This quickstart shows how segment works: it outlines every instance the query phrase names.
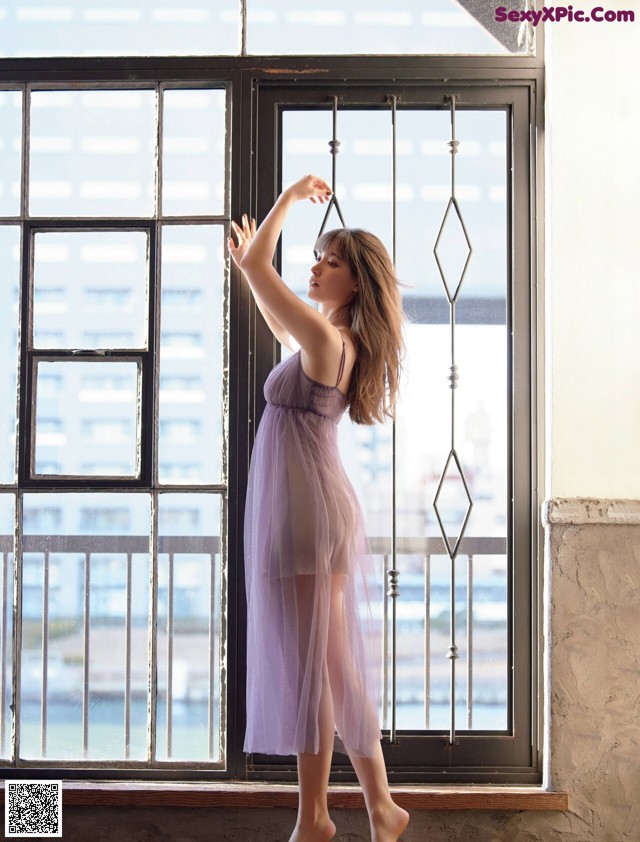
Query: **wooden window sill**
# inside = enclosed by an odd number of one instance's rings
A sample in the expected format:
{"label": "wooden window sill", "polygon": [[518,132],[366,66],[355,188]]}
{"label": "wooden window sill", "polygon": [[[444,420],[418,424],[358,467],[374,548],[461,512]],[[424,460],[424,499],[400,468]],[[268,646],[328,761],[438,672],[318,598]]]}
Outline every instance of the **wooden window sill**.
{"label": "wooden window sill", "polygon": [[[63,806],[70,806],[248,808],[297,807],[298,798],[296,785],[261,783],[183,783],[109,782],[63,781]],[[566,811],[568,807],[568,795],[564,792],[554,792],[531,786],[439,786],[408,785],[391,787],[394,800],[402,807],[415,810],[550,811]],[[357,786],[333,785],[329,789],[329,806],[336,808],[364,809],[364,803],[361,791]],[[4,798],[4,786],[1,791]]]}

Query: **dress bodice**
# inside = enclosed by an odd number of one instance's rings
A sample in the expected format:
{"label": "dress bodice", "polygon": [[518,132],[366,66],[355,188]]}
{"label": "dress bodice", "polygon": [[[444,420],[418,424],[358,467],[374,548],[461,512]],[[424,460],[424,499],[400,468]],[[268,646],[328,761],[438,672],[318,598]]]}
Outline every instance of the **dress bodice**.
{"label": "dress bodice", "polygon": [[[303,370],[300,350],[287,359],[276,365],[267,378],[264,388],[264,395],[268,404],[296,410],[307,411],[332,420],[337,424],[347,408],[348,400],[338,387],[319,383],[308,376]],[[341,379],[344,366],[344,339],[338,383]]]}

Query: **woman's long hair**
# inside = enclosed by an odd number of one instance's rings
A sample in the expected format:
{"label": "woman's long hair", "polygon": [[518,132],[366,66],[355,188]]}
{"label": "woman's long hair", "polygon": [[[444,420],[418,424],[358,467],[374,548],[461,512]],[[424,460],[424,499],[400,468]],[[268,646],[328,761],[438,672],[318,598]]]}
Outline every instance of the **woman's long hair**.
{"label": "woman's long hair", "polygon": [[331,321],[338,325],[346,323],[350,328],[356,350],[356,358],[348,394],[350,419],[356,423],[368,425],[394,417],[405,345],[402,331],[403,321],[402,303],[394,267],[386,248],[376,236],[362,229],[336,229],[323,234],[316,243],[316,252],[332,251],[348,264],[357,283],[357,290],[352,300],[333,314]]}

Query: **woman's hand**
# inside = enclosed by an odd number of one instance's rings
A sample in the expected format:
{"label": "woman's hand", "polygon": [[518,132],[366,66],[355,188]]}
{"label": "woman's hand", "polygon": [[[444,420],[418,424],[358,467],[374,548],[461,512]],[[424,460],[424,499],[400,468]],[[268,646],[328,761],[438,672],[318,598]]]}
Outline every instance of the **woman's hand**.
{"label": "woman's hand", "polygon": [[240,263],[250,244],[256,232],[256,222],[255,218],[248,219],[247,215],[243,213],[242,222],[242,227],[233,221],[230,223],[238,241],[237,246],[232,236],[228,237],[228,247],[232,258],[237,266],[240,267]]}
{"label": "woman's hand", "polygon": [[316,176],[310,174],[305,176],[285,190],[283,195],[288,197],[295,201],[308,199],[315,204],[317,201],[321,204],[330,199],[332,194],[332,189],[324,180]]}

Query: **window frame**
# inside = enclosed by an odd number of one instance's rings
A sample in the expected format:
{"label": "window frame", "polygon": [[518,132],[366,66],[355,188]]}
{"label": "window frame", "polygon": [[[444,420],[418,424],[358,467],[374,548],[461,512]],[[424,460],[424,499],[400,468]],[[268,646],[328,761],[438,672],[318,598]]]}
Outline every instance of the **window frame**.
{"label": "window frame", "polygon": [[[518,502],[509,515],[510,526],[507,553],[512,565],[513,598],[508,648],[514,692],[508,694],[508,716],[512,735],[458,731],[453,747],[444,732],[400,731],[397,746],[383,738],[383,748],[390,778],[405,782],[504,782],[539,783],[537,738],[535,650],[527,651],[530,642],[532,587],[530,560],[538,553],[532,540],[532,496],[530,480],[534,472],[529,462],[529,442],[534,442],[530,393],[530,221],[527,185],[529,176],[529,124],[531,87],[509,83],[492,89],[459,79],[452,83],[407,81],[402,84],[396,79],[365,83],[298,81],[294,86],[270,81],[256,85],[257,113],[257,133],[262,142],[254,148],[256,195],[252,196],[259,220],[266,215],[281,185],[275,175],[280,173],[282,113],[289,108],[329,110],[331,93],[340,96],[339,109],[365,107],[389,110],[386,94],[398,94],[398,109],[414,107],[447,108],[444,95],[453,90],[462,94],[455,110],[486,108],[507,108],[507,155],[512,152],[508,167],[513,181],[507,185],[507,219],[513,222],[507,233],[508,264],[507,269],[507,330],[516,346],[509,356],[508,378],[510,382],[508,410],[518,442],[514,453],[509,453],[510,470],[508,496]],[[296,770],[291,761],[264,756],[250,766],[249,779],[289,780]],[[256,356],[262,367],[260,381],[279,360],[278,348],[268,329],[261,325]],[[332,780],[356,780],[350,765],[333,765]],[[255,429],[264,408],[264,397],[258,391]]]}
{"label": "window frame", "polygon": [[[136,488],[148,488],[153,486],[153,468],[154,434],[153,411],[155,396],[154,359],[156,346],[157,310],[157,267],[154,258],[157,253],[158,221],[146,218],[84,219],[74,217],[49,219],[28,216],[21,221],[22,234],[20,334],[20,378],[19,429],[24,432],[17,444],[18,487],[30,490],[38,488],[74,488],[91,486],[92,490],[125,487]],[[146,348],[114,348],[103,351],[83,349],[81,353],[67,348],[55,349],[32,346],[35,309],[34,273],[35,237],[40,233],[63,232],[99,232],[103,231],[134,231],[147,233],[147,319]],[[101,475],[63,475],[54,477],[30,472],[35,466],[37,383],[38,362],[90,362],[101,364],[110,360],[136,363],[138,370],[140,401],[139,475],[109,478]],[[138,437],[136,432],[133,446],[138,446]]]}
{"label": "window frame", "polygon": [[[539,783],[542,769],[542,705],[538,703],[541,671],[541,557],[543,538],[539,514],[544,483],[543,398],[536,347],[543,337],[538,321],[542,260],[542,190],[541,131],[543,124],[543,32],[538,32],[537,56],[317,56],[190,58],[0,59],[0,87],[14,89],[33,84],[60,87],[75,83],[83,86],[140,87],[157,84],[168,87],[227,86],[231,138],[227,208],[234,219],[249,208],[262,214],[278,187],[271,170],[258,162],[262,153],[255,135],[260,122],[259,110],[278,86],[299,91],[314,85],[326,88],[429,86],[442,91],[518,92],[521,111],[528,113],[526,131],[521,127],[515,142],[526,146],[515,203],[527,219],[519,228],[528,245],[509,242],[521,276],[528,278],[527,305],[512,327],[526,353],[524,359],[516,354],[514,376],[524,400],[513,425],[530,430],[530,450],[513,473],[518,483],[513,491],[521,520],[520,537],[528,546],[530,596],[516,617],[520,634],[529,637],[531,645],[530,676],[522,693],[531,705],[531,728],[523,737],[529,748],[529,763],[516,766],[455,767],[446,762],[435,772],[393,766],[394,746],[385,746],[391,782]],[[63,766],[65,777],[166,780],[235,779],[242,780],[291,779],[291,770],[267,764],[252,770],[242,749],[243,740],[245,659],[242,632],[246,619],[242,554],[242,520],[251,448],[261,408],[263,382],[278,357],[276,344],[232,265],[229,307],[227,376],[229,404],[227,510],[227,694],[225,711],[227,759],[225,770],[198,763],[122,768],[116,762],[89,768]],[[6,777],[54,775],[62,771],[40,764],[4,769]],[[91,479],[80,484],[84,490],[123,487],[118,481],[95,482]],[[354,776],[345,769],[335,769],[333,780],[347,780]],[[91,219],[91,227],[104,228],[106,219]],[[188,487],[167,485],[162,490],[186,491]],[[0,491],[16,491],[16,486],[2,485]],[[55,478],[48,483],[53,488],[61,485]],[[72,220],[63,220],[61,226],[67,228]],[[193,490],[215,490],[208,485]],[[49,481],[37,480],[39,488]],[[34,228],[39,220],[28,220]]]}

